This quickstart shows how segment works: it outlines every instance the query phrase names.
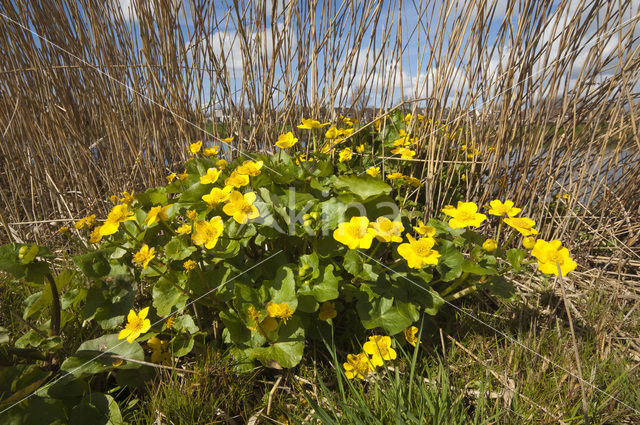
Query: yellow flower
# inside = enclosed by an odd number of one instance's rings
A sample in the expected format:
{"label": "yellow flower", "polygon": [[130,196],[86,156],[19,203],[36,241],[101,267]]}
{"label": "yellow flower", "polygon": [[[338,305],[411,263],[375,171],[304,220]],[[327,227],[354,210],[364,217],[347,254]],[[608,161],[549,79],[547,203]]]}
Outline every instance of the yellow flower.
{"label": "yellow flower", "polygon": [[343,162],[351,160],[352,158],[353,153],[351,149],[349,148],[344,148],[339,154],[339,162]]}
{"label": "yellow flower", "polygon": [[192,226],[188,224],[183,224],[176,229],[176,233],[181,234],[190,234],[192,230]]}
{"label": "yellow flower", "polygon": [[524,236],[537,235],[538,231],[532,227],[535,226],[535,221],[531,219],[524,217],[515,217],[511,218],[505,218],[504,221],[506,224],[515,229],[519,232]]}
{"label": "yellow flower", "polygon": [[223,208],[223,212],[228,215],[232,216],[235,221],[241,224],[245,224],[249,219],[253,219],[259,217],[259,210],[253,205],[252,205],[256,198],[256,194],[254,192],[250,192],[243,194],[237,191],[233,191],[230,195],[228,203]]}
{"label": "yellow flower", "polygon": [[387,176],[386,176],[389,180],[393,180],[402,179],[404,178],[403,174],[398,172],[394,172],[394,173],[387,174]]}
{"label": "yellow flower", "polygon": [[349,222],[340,223],[333,233],[333,236],[335,240],[346,245],[351,249],[359,248],[366,249],[370,248],[373,239],[376,235],[375,229],[369,227],[369,220],[365,217],[352,217]]}
{"label": "yellow flower", "polygon": [[186,272],[188,273],[193,270],[194,270],[198,267],[196,262],[193,260],[188,260],[183,263],[183,266]]}
{"label": "yellow flower", "polygon": [[460,228],[469,226],[476,227],[480,226],[487,218],[487,216],[477,212],[478,208],[474,202],[463,202],[459,201],[457,207],[457,208],[450,210],[447,214],[452,217],[449,221],[449,225],[453,228]]}
{"label": "yellow flower", "polygon": [[168,184],[172,183],[175,178],[177,177],[176,173],[172,173],[165,177],[167,178]]}
{"label": "yellow flower", "polygon": [[343,140],[347,138],[353,134],[354,133],[354,129],[352,128],[345,128],[347,129],[342,129],[340,130],[344,139]]}
{"label": "yellow flower", "polygon": [[371,227],[373,227],[376,232],[376,239],[383,242],[402,242],[402,232],[404,231],[404,227],[400,221],[392,221],[388,218],[384,217],[379,217],[376,221],[371,223]]}
{"label": "yellow flower", "polygon": [[219,147],[215,145],[209,148],[205,148],[203,151],[203,154],[207,157],[214,156],[218,154],[219,152]]}
{"label": "yellow flower", "polygon": [[56,231],[61,234],[66,234],[68,232],[69,228],[68,226],[62,226]]}
{"label": "yellow flower", "polygon": [[100,228],[100,234],[103,236],[114,234],[118,231],[119,225],[125,221],[135,220],[135,217],[133,217],[133,212],[128,210],[128,204],[115,205],[110,213],[109,213],[105,222]]}
{"label": "yellow flower", "polygon": [[[409,113],[404,117],[404,121],[406,125],[410,125],[409,124],[412,120],[413,117],[411,113]],[[415,120],[420,121],[424,120],[424,116],[420,114],[416,114]]]}
{"label": "yellow flower", "polygon": [[215,208],[219,204],[225,202],[229,199],[231,191],[233,190],[233,186],[226,186],[222,189],[218,188],[219,187],[214,187],[209,194],[202,196],[203,201],[205,201],[210,208]]}
{"label": "yellow flower", "polygon": [[236,188],[240,188],[249,184],[249,176],[247,175],[238,173],[236,169],[225,181],[225,186],[231,186]]}
{"label": "yellow flower", "polygon": [[131,343],[142,334],[146,333],[151,327],[150,320],[146,318],[150,307],[144,307],[137,315],[134,310],[130,310],[127,318],[128,322],[123,330],[120,331],[118,335],[118,339],[122,339],[126,338],[129,343]]}
{"label": "yellow flower", "polygon": [[118,203],[119,201],[119,200],[118,196],[114,194],[109,197],[109,201],[113,203],[114,205]]}
{"label": "yellow flower", "polygon": [[335,304],[330,301],[326,301],[328,302],[323,302],[320,306],[320,308],[318,314],[320,320],[328,320],[336,317],[337,316],[337,312],[335,309]]}
{"label": "yellow flower", "polygon": [[369,341],[365,342],[363,346],[363,351],[367,354],[371,355],[371,362],[373,366],[381,366],[385,363],[382,361],[389,361],[394,359],[398,356],[395,351],[391,346],[391,338],[388,336],[375,335],[369,337]]}
{"label": "yellow flower", "polygon": [[74,224],[74,227],[79,230],[85,228],[92,228],[96,223],[96,218],[95,214],[93,214],[82,218]]}
{"label": "yellow flower", "polygon": [[298,141],[298,138],[294,137],[293,133],[291,132],[287,132],[289,133],[281,134],[279,137],[277,143],[276,141],[276,146],[277,146],[282,149],[290,148],[295,145]]}
{"label": "yellow flower", "polygon": [[421,185],[421,181],[417,178],[412,176],[404,176],[406,183],[407,183],[414,187],[418,187]]}
{"label": "yellow flower", "polygon": [[90,236],[90,243],[99,243],[102,239],[102,234],[100,233],[101,229],[101,227],[95,227],[91,233]]}
{"label": "yellow flower", "polygon": [[345,376],[349,379],[357,378],[362,379],[366,379],[369,373],[374,370],[374,368],[366,353],[360,353],[356,355],[352,354],[348,354],[347,358],[347,362],[343,363],[343,366],[345,370]]}
{"label": "yellow flower", "polygon": [[232,137],[224,138],[223,138],[219,140],[223,143],[231,143],[234,139],[233,135]]}
{"label": "yellow flower", "polygon": [[261,321],[259,325],[261,329],[262,330],[266,332],[272,332],[276,330],[278,326],[278,324],[276,320],[272,317],[267,316]]}
{"label": "yellow flower", "polygon": [[137,253],[133,257],[133,262],[142,264],[144,270],[147,268],[149,263],[155,256],[155,249],[150,247],[145,243]]}
{"label": "yellow flower", "polygon": [[419,220],[417,228],[415,225],[413,228],[416,232],[417,233],[422,236],[432,237],[435,235],[436,231],[434,227],[427,225],[426,226],[422,220]]}
{"label": "yellow flower", "polygon": [[535,243],[535,245],[530,254],[538,259],[539,270],[543,273],[547,274],[558,275],[558,265],[559,263],[561,275],[565,276],[576,268],[577,264],[569,255],[568,249],[563,247],[561,241],[557,240],[554,240],[547,242],[539,238]]}
{"label": "yellow flower", "polygon": [[490,208],[488,212],[489,214],[497,216],[502,216],[506,214],[508,217],[512,217],[520,213],[521,209],[519,208],[514,208],[514,204],[511,200],[507,200],[503,203],[497,199],[490,202]]}
{"label": "yellow flower", "polygon": [[147,345],[152,351],[151,358],[151,362],[161,364],[170,364],[171,360],[171,357],[168,351],[168,341],[162,340],[154,336],[147,341]]}
{"label": "yellow flower", "polygon": [[489,238],[483,243],[482,247],[485,251],[490,252],[495,251],[497,248],[497,241],[494,240]]}
{"label": "yellow flower", "polygon": [[307,158],[306,154],[301,154],[296,160],[296,164],[299,165],[301,161],[302,162],[312,162],[315,160],[312,158]]}
{"label": "yellow flower", "polygon": [[401,159],[411,159],[415,156],[416,152],[408,148],[404,147],[397,147],[390,152],[393,154],[399,154],[401,155]]}
{"label": "yellow flower", "polygon": [[190,144],[189,149],[190,153],[194,155],[200,151],[202,147],[202,141],[198,141],[198,142]]}
{"label": "yellow flower", "polygon": [[199,221],[194,224],[194,233],[192,236],[193,243],[197,245],[204,245],[208,249],[212,249],[216,244],[218,239],[224,230],[224,226],[221,217],[216,216],[207,221]]}
{"label": "yellow flower", "polygon": [[454,206],[450,205],[445,205],[441,210],[443,213],[451,217],[453,216],[452,212],[456,211],[456,208]]}
{"label": "yellow flower", "polygon": [[209,168],[206,174],[205,175],[200,177],[200,183],[203,184],[214,184],[217,180],[219,177],[221,173],[221,171],[216,168]]}
{"label": "yellow flower", "polygon": [[196,210],[190,209],[186,211],[186,216],[189,220],[194,221],[198,218],[198,214]]}
{"label": "yellow flower", "polygon": [[302,124],[297,126],[298,128],[303,129],[320,129],[330,124],[328,123],[321,123],[317,120],[301,118]]}
{"label": "yellow flower", "polygon": [[176,319],[176,317],[175,316],[171,316],[166,320],[165,325],[166,329],[172,329],[175,323]]}
{"label": "yellow flower", "polygon": [[420,269],[426,265],[436,265],[441,254],[437,251],[432,249],[435,244],[435,239],[428,237],[415,239],[410,235],[406,235],[410,243],[403,243],[398,246],[398,253],[406,260],[410,268]]}
{"label": "yellow flower", "polygon": [[269,302],[266,307],[267,313],[269,317],[282,319],[286,325],[287,320],[291,318],[294,312],[289,306],[286,302],[278,304],[273,302]]}
{"label": "yellow flower", "polygon": [[414,139],[410,139],[409,136],[405,135],[393,141],[393,143],[394,147],[399,148],[407,147],[411,145]]}
{"label": "yellow flower", "polygon": [[221,169],[222,170],[226,169],[227,165],[228,167],[228,163],[225,159],[221,159],[216,162],[217,167]]}
{"label": "yellow flower", "polygon": [[152,207],[150,211],[149,211],[145,220],[145,225],[150,226],[159,221],[168,221],[167,209],[172,205],[167,205],[163,207],[161,206],[156,206]]}
{"label": "yellow flower", "polygon": [[361,144],[356,147],[356,151],[361,154],[363,153],[365,149],[365,145],[363,144]]}
{"label": "yellow flower", "polygon": [[179,174],[177,174],[177,178],[182,181],[186,179],[188,176],[187,170],[185,169],[183,173]]}
{"label": "yellow flower", "polygon": [[418,340],[416,335],[418,331],[418,327],[412,326],[408,328],[403,330],[403,333],[408,343],[415,347],[418,341]]}
{"label": "yellow flower", "polygon": [[243,164],[237,167],[235,171],[239,174],[250,176],[257,176],[262,172],[260,171],[263,166],[263,161],[258,161],[256,162],[249,160],[243,162]]}
{"label": "yellow flower", "polygon": [[325,138],[327,139],[331,139],[331,140],[339,138],[342,134],[342,130],[337,129],[335,126],[331,126],[327,131],[325,134]]}
{"label": "yellow flower", "polygon": [[380,167],[376,167],[372,166],[373,167],[369,167],[366,171],[366,173],[375,178],[376,177],[380,174]]}
{"label": "yellow flower", "polygon": [[133,203],[134,199],[134,192],[132,191],[130,195],[127,191],[123,192],[123,197],[118,200],[122,203],[130,206]]}
{"label": "yellow flower", "polygon": [[534,245],[535,247],[536,240],[534,237],[530,236],[529,237],[525,237],[522,242],[523,247],[529,250],[533,249]]}

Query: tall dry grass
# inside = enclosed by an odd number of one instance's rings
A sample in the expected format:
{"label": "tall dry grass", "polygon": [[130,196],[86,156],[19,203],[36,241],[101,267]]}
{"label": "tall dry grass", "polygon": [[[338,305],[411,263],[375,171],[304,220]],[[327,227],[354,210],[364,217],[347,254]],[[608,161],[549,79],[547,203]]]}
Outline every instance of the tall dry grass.
{"label": "tall dry grass", "polygon": [[[78,218],[88,212],[106,212],[106,195],[158,184],[184,160],[188,142],[209,138],[206,121],[222,114],[222,125],[210,127],[216,137],[235,134],[239,150],[269,150],[281,130],[297,123],[301,116],[327,120],[343,114],[367,121],[400,104],[405,111],[420,111],[433,122],[417,129],[420,144],[413,172],[424,181],[423,189],[411,195],[436,209],[450,200],[432,198],[457,180],[455,167],[442,160],[450,146],[470,143],[484,152],[490,145],[497,151],[472,159],[473,166],[488,173],[482,179],[467,178],[467,197],[484,203],[492,197],[511,197],[537,220],[547,219],[544,237],[572,238],[583,253],[603,254],[597,248],[603,240],[617,244],[606,256],[638,260],[640,189],[638,78],[638,2],[560,2],[524,0],[520,2],[474,1],[336,1],[300,2],[230,1],[222,8],[219,2],[187,1],[132,1],[132,9],[123,12],[118,2],[55,0],[49,3],[3,1],[0,10],[0,132],[0,196],[4,219],[16,237],[39,238],[48,221]],[[448,144],[439,143],[435,122],[464,130]],[[549,211],[548,200],[558,192],[570,192],[569,209]],[[398,159],[385,156],[384,165]],[[467,161],[462,152],[455,161]],[[583,241],[585,233],[595,237]]]}

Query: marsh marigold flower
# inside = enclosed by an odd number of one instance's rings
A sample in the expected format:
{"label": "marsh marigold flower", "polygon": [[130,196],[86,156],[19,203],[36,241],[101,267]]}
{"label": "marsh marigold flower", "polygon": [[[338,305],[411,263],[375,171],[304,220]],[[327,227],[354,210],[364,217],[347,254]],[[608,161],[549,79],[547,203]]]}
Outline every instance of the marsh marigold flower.
{"label": "marsh marigold flower", "polygon": [[529,218],[523,217],[512,217],[508,218],[505,218],[504,221],[506,224],[515,229],[519,232],[524,236],[537,235],[538,231],[532,227],[535,226],[535,221]]}
{"label": "marsh marigold flower", "polygon": [[365,149],[365,145],[363,144],[359,144],[361,145],[356,146],[356,151],[361,154],[363,153]]}
{"label": "marsh marigold flower", "polygon": [[223,170],[228,166],[228,162],[224,159],[221,159],[216,162],[217,167]]}
{"label": "marsh marigold flower", "polygon": [[418,340],[416,335],[418,331],[418,327],[412,326],[411,327],[404,329],[403,332],[404,336],[408,343],[415,347],[417,343]]}
{"label": "marsh marigold flower", "polygon": [[280,135],[276,144],[279,148],[284,149],[290,148],[296,144],[298,143],[298,138],[294,137],[293,133],[291,132],[287,132],[289,133],[282,134]]}
{"label": "marsh marigold flower", "polygon": [[61,234],[66,234],[68,232],[69,228],[68,226],[62,226],[56,231]]}
{"label": "marsh marigold flower", "polygon": [[328,123],[321,123],[317,120],[309,119],[302,118],[301,120],[302,124],[297,126],[298,128],[303,129],[320,129],[330,124]]}
{"label": "marsh marigold flower", "polygon": [[511,200],[507,200],[503,203],[499,200],[495,199],[490,202],[490,208],[488,213],[495,216],[502,216],[506,215],[509,217],[513,217],[522,211],[520,208],[515,208],[514,204]]}
{"label": "marsh marigold flower", "polygon": [[166,329],[172,329],[174,325],[176,320],[176,316],[171,316],[166,320],[165,325]]}
{"label": "marsh marigold flower", "polygon": [[529,250],[533,249],[534,245],[535,247],[536,240],[534,237],[530,236],[529,237],[525,237],[522,242],[523,247]]}
{"label": "marsh marigold flower", "polygon": [[219,187],[214,187],[210,192],[210,193],[202,196],[202,200],[211,208],[215,208],[219,204],[225,202],[229,199],[231,191],[233,190],[233,186],[226,186],[222,189],[218,188]]}
{"label": "marsh marigold flower", "polygon": [[214,184],[218,179],[221,173],[221,171],[214,167],[208,169],[206,174],[205,175],[200,177],[200,183],[203,184]]}
{"label": "marsh marigold flower", "polygon": [[425,225],[423,221],[419,219],[418,226],[413,226],[414,231],[420,235],[423,236],[431,237],[435,235],[436,231],[436,230],[433,226]]}
{"label": "marsh marigold flower", "polygon": [[363,351],[367,354],[371,355],[371,362],[373,366],[381,366],[385,363],[382,361],[387,361],[394,360],[397,356],[396,352],[391,346],[391,338],[387,336],[374,335],[369,337],[369,341],[365,342],[363,346]]}
{"label": "marsh marigold flower", "polygon": [[372,363],[366,353],[361,353],[357,354],[348,354],[347,358],[347,362],[343,363],[343,366],[345,370],[345,376],[349,379],[357,378],[362,379],[366,379],[369,373],[374,370]]}
{"label": "marsh marigold flower", "polygon": [[117,232],[120,224],[126,221],[136,220],[133,216],[133,212],[129,210],[127,204],[115,205],[110,213],[109,213],[105,222],[100,228],[100,234],[104,236],[113,234]]}
{"label": "marsh marigold flower", "polygon": [[404,231],[404,227],[400,221],[392,221],[386,217],[379,217],[375,222],[371,222],[371,226],[376,232],[376,239],[383,242],[402,242],[402,232]]}
{"label": "marsh marigold flower", "polygon": [[156,206],[152,207],[150,211],[149,211],[145,220],[145,225],[150,226],[159,221],[167,221],[168,219],[167,211],[170,205],[163,206],[165,207],[160,206]]}
{"label": "marsh marigold flower", "polygon": [[342,134],[342,130],[337,129],[335,126],[331,126],[326,132],[325,134],[325,138],[331,140],[339,138]]}
{"label": "marsh marigold flower", "polygon": [[90,229],[91,228],[96,225],[96,218],[95,214],[93,214],[82,218],[74,224],[74,227],[78,230],[85,228],[85,227]]}
{"label": "marsh marigold flower", "polygon": [[452,217],[449,221],[449,225],[453,228],[461,228],[470,226],[473,227],[478,227],[487,219],[486,215],[477,212],[479,207],[473,202],[458,202],[457,208],[450,210],[447,214]]}
{"label": "marsh marigold flower", "polygon": [[320,306],[319,313],[318,311],[318,316],[320,320],[328,320],[336,317],[337,316],[337,312],[335,309],[335,304],[330,301],[326,301],[328,302],[323,302]]}
{"label": "marsh marigold flower", "polygon": [[154,336],[147,341],[147,345],[152,351],[151,358],[151,362],[161,364],[169,364],[171,361],[171,357],[168,351],[168,341],[162,340]]}
{"label": "marsh marigold flower", "polygon": [[202,146],[202,141],[200,141],[190,144],[189,149],[190,153],[193,155],[197,154],[201,150]]}
{"label": "marsh marigold flower", "polygon": [[372,166],[373,167],[369,167],[366,171],[367,174],[375,178],[376,177],[380,174],[380,167],[376,167]]}
{"label": "marsh marigold flower", "polygon": [[101,227],[95,227],[92,231],[90,235],[90,243],[99,243],[102,239],[102,234],[100,233]]}
{"label": "marsh marigold flower", "polygon": [[229,137],[220,139],[221,142],[224,143],[229,143],[233,142],[234,138],[233,136]]}
{"label": "marsh marigold flower", "polygon": [[399,254],[406,260],[410,268],[420,269],[426,265],[436,265],[441,254],[436,250],[432,249],[435,244],[436,240],[430,237],[415,239],[410,235],[407,235],[409,242],[400,244],[397,249]]}
{"label": "marsh marigold flower", "polygon": [[190,234],[192,230],[192,226],[188,224],[183,224],[176,229],[176,233],[179,234]]}
{"label": "marsh marigold flower", "polygon": [[172,183],[176,178],[177,176],[175,172],[166,176],[166,177],[168,184]]}
{"label": "marsh marigold flower", "polygon": [[286,302],[278,304],[279,303],[269,302],[266,307],[266,310],[269,317],[282,319],[286,325],[287,320],[291,318],[294,312]]}
{"label": "marsh marigold flower", "polygon": [[358,249],[356,248],[366,249],[370,248],[373,239],[376,235],[376,231],[369,226],[369,221],[367,217],[352,217],[349,222],[340,223],[333,233],[333,236],[335,240],[346,245],[351,249]]}
{"label": "marsh marigold flower", "polygon": [[248,160],[243,162],[243,164],[237,167],[235,171],[240,174],[254,177],[259,175],[263,166],[263,161],[255,161]]}
{"label": "marsh marigold flower", "polygon": [[214,145],[215,146],[209,147],[211,148],[206,148],[203,150],[203,154],[207,157],[216,156],[219,152],[219,147]]}
{"label": "marsh marigold flower", "polygon": [[247,175],[238,173],[236,169],[225,181],[225,186],[231,186],[235,188],[240,188],[249,184],[249,176]]}
{"label": "marsh marigold flower", "polygon": [[387,179],[392,180],[396,180],[405,178],[403,174],[398,172],[393,172],[395,173],[390,173],[386,175]]}
{"label": "marsh marigold flower", "polygon": [[346,148],[339,152],[339,162],[344,162],[348,161],[352,159],[353,153],[351,149],[350,148]]}
{"label": "marsh marigold flower", "polygon": [[558,266],[559,264],[561,274],[565,276],[570,272],[574,270],[577,266],[576,262],[570,257],[568,249],[562,246],[562,242],[558,240],[554,240],[547,242],[541,239],[538,239],[530,254],[538,260],[538,265],[539,269],[542,273],[555,275],[558,276]]}
{"label": "marsh marigold flower", "polygon": [[497,241],[496,241],[493,239],[488,239],[483,243],[482,247],[485,251],[490,252],[495,251],[497,248]]}
{"label": "marsh marigold flower", "polygon": [[144,270],[147,268],[149,263],[155,256],[155,249],[150,247],[145,243],[137,253],[133,257],[134,262],[142,264]]}
{"label": "marsh marigold flower", "polygon": [[193,270],[194,270],[198,267],[196,262],[193,260],[188,260],[183,263],[183,266],[186,272],[188,273]]}
{"label": "marsh marigold flower", "polygon": [[408,148],[404,147],[397,147],[391,151],[391,153],[397,155],[401,155],[401,159],[411,159],[415,156],[416,152]]}
{"label": "marsh marigold flower", "polygon": [[131,309],[127,318],[128,322],[123,330],[120,331],[118,335],[118,339],[122,339],[126,338],[129,343],[133,343],[136,338],[145,333],[151,328],[150,320],[146,318],[149,311],[149,307],[145,307],[138,313]]}
{"label": "marsh marigold flower", "polygon": [[245,224],[249,219],[253,219],[259,217],[259,210],[252,204],[256,200],[256,196],[255,192],[250,192],[243,194],[237,191],[233,191],[230,195],[228,203],[223,208],[223,212],[228,215],[232,216],[235,221],[241,224]]}
{"label": "marsh marigold flower", "polygon": [[218,240],[224,229],[224,225],[220,216],[216,216],[207,221],[199,221],[194,224],[194,230],[192,236],[193,243],[197,245],[204,245],[208,249],[214,248]]}
{"label": "marsh marigold flower", "polygon": [[189,220],[193,221],[197,220],[198,216],[198,214],[196,210],[190,209],[186,211],[186,216]]}

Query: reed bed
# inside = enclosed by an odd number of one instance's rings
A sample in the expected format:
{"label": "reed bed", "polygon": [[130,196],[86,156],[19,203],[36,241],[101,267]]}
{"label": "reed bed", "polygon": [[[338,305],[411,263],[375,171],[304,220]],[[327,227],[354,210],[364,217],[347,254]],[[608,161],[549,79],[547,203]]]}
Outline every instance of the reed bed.
{"label": "reed bed", "polygon": [[[465,181],[467,197],[481,203],[496,197],[510,197],[537,220],[552,223],[544,237],[561,237],[581,254],[640,260],[638,236],[640,208],[640,157],[638,85],[639,55],[638,2],[560,1],[474,1],[342,1],[290,2],[257,0],[218,2],[192,0],[165,2],[130,1],[131,8],[121,7],[127,2],[55,0],[47,3],[2,1],[0,8],[0,132],[0,195],[4,225],[0,240],[41,238],[61,224],[91,212],[106,213],[108,195],[158,185],[187,158],[187,143],[234,135],[236,151],[273,151],[277,135],[295,126],[303,116],[328,121],[347,114],[365,125],[393,109],[422,114],[429,120],[414,129],[420,142],[413,171],[425,184],[410,195],[435,211],[452,200],[441,195],[460,180],[455,167],[443,160],[452,149],[457,152],[453,163],[470,161],[458,147],[471,144],[482,153],[470,160],[475,168],[487,172],[480,178],[470,177]],[[570,193],[566,208],[548,208],[557,193]],[[444,124],[452,131],[444,144],[439,128]],[[398,159],[389,154],[380,158],[382,167]]]}

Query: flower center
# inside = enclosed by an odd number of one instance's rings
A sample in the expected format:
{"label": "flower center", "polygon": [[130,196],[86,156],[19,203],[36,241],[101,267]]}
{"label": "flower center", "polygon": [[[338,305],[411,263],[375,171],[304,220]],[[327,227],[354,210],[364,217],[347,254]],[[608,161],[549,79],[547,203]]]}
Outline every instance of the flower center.
{"label": "flower center", "polygon": [[347,226],[347,234],[351,237],[355,239],[362,239],[366,234],[366,227],[365,227],[358,225],[351,225]]}
{"label": "flower center", "polygon": [[474,219],[475,215],[476,214],[470,211],[469,211],[464,210],[460,212],[458,218],[459,221],[470,221]]}
{"label": "flower center", "polygon": [[129,327],[131,331],[136,332],[138,332],[142,330],[143,328],[143,320],[140,320],[138,317],[130,322],[128,327]]}
{"label": "flower center", "polygon": [[422,257],[426,257],[430,255],[431,249],[426,243],[422,241],[419,241],[414,244],[414,250],[418,255]]}
{"label": "flower center", "polygon": [[561,255],[560,255],[558,251],[549,251],[547,255],[548,260],[553,263],[555,264],[556,262],[561,264],[562,266],[563,262],[563,259]]}
{"label": "flower center", "polygon": [[382,221],[379,225],[380,230],[381,230],[386,233],[390,233],[393,229],[393,223],[390,221]]}

